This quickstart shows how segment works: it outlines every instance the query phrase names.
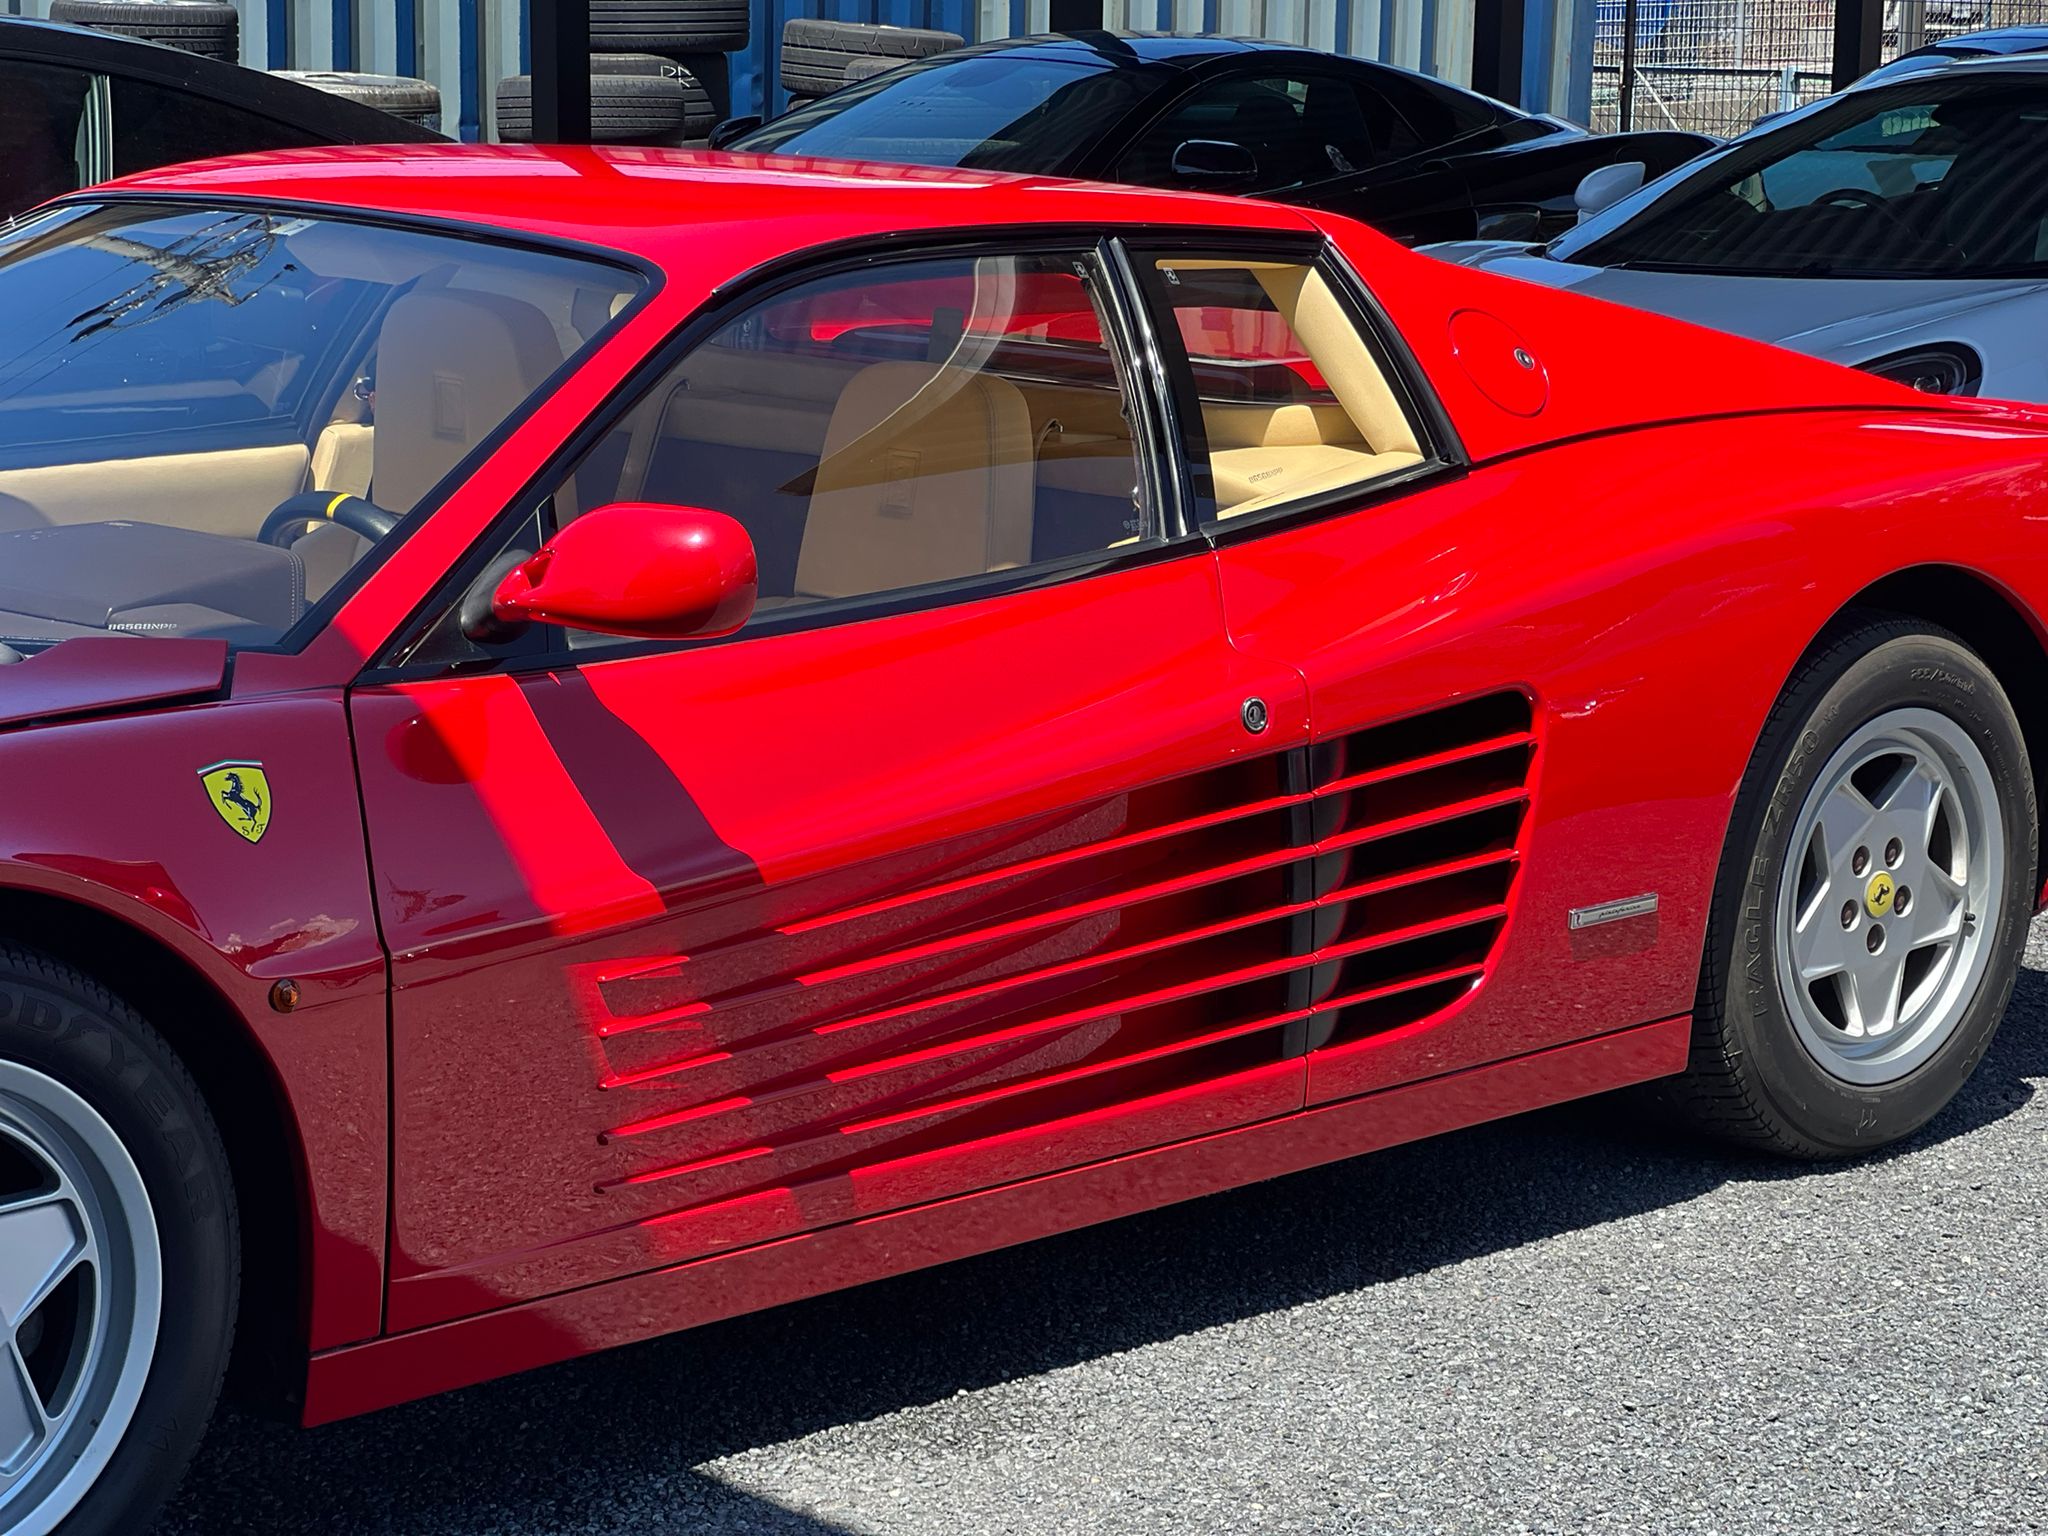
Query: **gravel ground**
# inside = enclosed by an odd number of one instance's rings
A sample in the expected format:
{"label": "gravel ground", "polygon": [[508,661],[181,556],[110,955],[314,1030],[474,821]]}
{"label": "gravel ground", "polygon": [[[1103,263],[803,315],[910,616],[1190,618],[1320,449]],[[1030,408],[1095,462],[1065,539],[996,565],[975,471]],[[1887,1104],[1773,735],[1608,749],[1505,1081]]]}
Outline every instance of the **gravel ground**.
{"label": "gravel ground", "polygon": [[1950,1111],[1893,1155],[1817,1170],[1724,1154],[1667,1138],[1608,1104],[1566,1107],[305,1434],[232,1415],[219,1425],[164,1529],[168,1533],[321,1532],[322,1536],[829,1533],[1572,1532],[1875,1533],[2048,1531],[2048,1102],[2048,921],[2037,925],[2012,1012],[1981,1072]]}

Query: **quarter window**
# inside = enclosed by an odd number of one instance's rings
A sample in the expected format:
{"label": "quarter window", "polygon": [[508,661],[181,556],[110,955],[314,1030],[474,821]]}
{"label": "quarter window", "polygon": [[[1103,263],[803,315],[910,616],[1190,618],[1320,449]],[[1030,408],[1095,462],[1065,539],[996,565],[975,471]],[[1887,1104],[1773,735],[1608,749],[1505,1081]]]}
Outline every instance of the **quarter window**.
{"label": "quarter window", "polygon": [[1127,392],[1106,342],[1092,257],[1036,254],[927,259],[821,278],[762,302],[730,321],[687,355],[583,458],[553,498],[558,523],[607,502],[651,502],[704,507],[736,517],[754,539],[761,578],[757,624],[782,611],[1058,563],[1135,545],[1155,534],[1138,492],[1140,479]]}
{"label": "quarter window", "polygon": [[1295,261],[1175,253],[1148,257],[1143,264],[1169,352],[1177,340],[1185,369],[1180,394],[1199,419],[1200,433],[1187,432],[1204,522],[1222,522],[1299,500],[1336,493],[1413,469],[1425,461],[1422,436],[1356,314],[1318,267]]}

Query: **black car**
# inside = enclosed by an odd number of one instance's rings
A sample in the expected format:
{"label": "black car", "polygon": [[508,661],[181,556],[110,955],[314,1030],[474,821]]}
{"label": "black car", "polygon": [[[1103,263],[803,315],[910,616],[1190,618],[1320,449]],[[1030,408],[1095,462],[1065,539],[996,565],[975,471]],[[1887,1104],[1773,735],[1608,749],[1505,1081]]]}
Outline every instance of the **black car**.
{"label": "black car", "polygon": [[7,217],[51,197],[116,176],[182,161],[248,151],[329,145],[430,141],[442,136],[383,112],[285,79],[148,42],[84,28],[20,19],[0,19],[0,217]]}
{"label": "black car", "polygon": [[1574,190],[1589,171],[1636,161],[1652,179],[1713,145],[1707,137],[1674,131],[1594,136],[1558,119],[1530,114],[1445,82],[1387,65],[1269,41],[1100,31],[1005,40],[932,56],[858,82],[768,123],[737,119],[714,134],[713,146],[744,151],[1016,171],[1254,195],[1350,215],[1408,242],[1483,237],[1538,240],[1575,222]]}

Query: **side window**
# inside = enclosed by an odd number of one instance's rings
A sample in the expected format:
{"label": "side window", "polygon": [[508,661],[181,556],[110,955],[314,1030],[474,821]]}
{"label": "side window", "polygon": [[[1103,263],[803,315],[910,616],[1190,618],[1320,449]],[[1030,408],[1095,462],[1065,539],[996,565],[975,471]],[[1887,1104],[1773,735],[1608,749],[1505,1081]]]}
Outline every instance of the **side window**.
{"label": "side window", "polygon": [[1423,438],[1354,310],[1313,264],[1205,254],[1154,254],[1141,259],[1159,328],[1170,352],[1179,341],[1180,395],[1199,414],[1199,436],[1184,422],[1205,523],[1227,521],[1296,500],[1363,486],[1425,462]]}
{"label": "side window", "polygon": [[111,82],[113,113],[113,174],[125,175],[187,160],[268,150],[308,147],[324,141],[306,131],[202,97],[143,80],[117,76]]}
{"label": "side window", "polygon": [[1157,533],[1139,503],[1139,471],[1127,391],[1105,339],[1093,259],[1076,254],[966,257],[911,261],[818,279],[766,300],[723,326],[674,367],[579,463],[553,498],[558,523],[607,502],[634,501],[700,506],[736,517],[753,537],[760,573],[759,618],[795,606],[848,599],[1007,571],[1136,544]]}
{"label": "side window", "polygon": [[9,217],[41,202],[94,181],[91,104],[93,76],[84,72],[35,63],[0,60],[0,218]]}
{"label": "side window", "polygon": [[1149,127],[1123,156],[1112,173],[1115,180],[1155,186],[1174,185],[1179,179],[1171,166],[1176,149],[1190,140],[1220,141],[1239,145],[1251,152],[1258,169],[1252,180],[1233,184],[1232,190],[1260,192],[1307,184],[1361,170],[1386,157],[1390,147],[1377,142],[1359,91],[1343,77],[1318,75],[1233,78],[1197,90]]}

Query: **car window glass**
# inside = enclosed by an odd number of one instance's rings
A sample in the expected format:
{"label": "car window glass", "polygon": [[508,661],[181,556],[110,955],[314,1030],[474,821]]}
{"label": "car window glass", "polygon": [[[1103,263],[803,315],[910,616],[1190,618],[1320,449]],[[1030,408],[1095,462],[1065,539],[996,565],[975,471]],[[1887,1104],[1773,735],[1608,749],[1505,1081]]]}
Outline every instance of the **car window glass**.
{"label": "car window glass", "polygon": [[93,76],[85,72],[36,63],[0,60],[0,217],[10,216],[97,179],[90,174],[92,163],[90,104]]}
{"label": "car window glass", "polygon": [[1184,369],[1182,394],[1196,403],[1201,434],[1191,447],[1205,522],[1221,522],[1368,483],[1424,463],[1422,438],[1351,307],[1318,268],[1302,263],[1203,255],[1159,255],[1148,260],[1146,279],[1175,364]]}
{"label": "car window glass", "polygon": [[113,112],[113,174],[124,175],[193,159],[260,151],[308,147],[327,141],[307,130],[153,82],[117,76],[111,80]]}
{"label": "car window glass", "polygon": [[780,610],[943,583],[1135,546],[1151,532],[1139,504],[1137,452],[1124,384],[1105,340],[1092,262],[1068,255],[986,256],[914,261],[811,281],[751,308],[693,349],[581,460],[554,499],[559,522],[612,501],[705,507],[737,518],[754,542],[761,580],[757,624]]}
{"label": "car window glass", "polygon": [[738,151],[868,160],[920,166],[1057,173],[1121,119],[1155,84],[1148,71],[1013,52],[939,57],[848,86],[769,123],[728,147]]}
{"label": "car window glass", "polygon": [[1586,262],[1819,276],[2036,275],[2048,271],[2048,185],[2037,169],[2048,156],[2048,89],[2029,84],[1948,83],[1953,95],[1937,94],[1943,82],[1923,80],[1868,94],[1856,93],[1657,195],[1627,218],[1558,242],[1556,255]]}
{"label": "car window glass", "polygon": [[[1369,167],[1393,148],[1376,139],[1360,92],[1341,77],[1315,75],[1233,78],[1199,88],[1144,131],[1114,167],[1113,179],[1145,185],[1172,185],[1183,180],[1173,169],[1174,152],[1187,141],[1216,141],[1240,145],[1254,156],[1256,174],[1227,185],[1242,192],[1270,191],[1325,180]],[[1382,112],[1382,132],[1394,133],[1392,114]]]}
{"label": "car window glass", "polygon": [[18,649],[92,631],[215,636],[251,645],[277,642],[377,539],[386,536],[587,343],[588,333],[639,287],[635,275],[603,262],[447,234],[246,208],[113,203],[63,207],[28,218],[0,243],[0,509],[0,639]]}

